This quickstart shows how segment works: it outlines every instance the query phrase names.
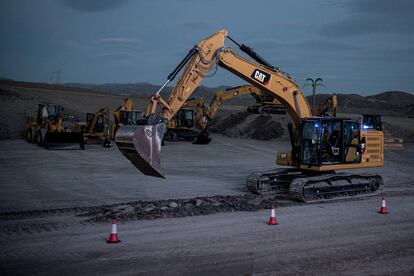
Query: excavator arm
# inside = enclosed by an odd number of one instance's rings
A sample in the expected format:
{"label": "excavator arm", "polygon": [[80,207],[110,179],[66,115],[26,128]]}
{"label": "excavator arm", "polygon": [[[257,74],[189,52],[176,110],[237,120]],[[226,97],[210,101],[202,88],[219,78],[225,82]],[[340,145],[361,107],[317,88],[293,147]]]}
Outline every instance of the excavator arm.
{"label": "excavator arm", "polygon": [[[264,92],[274,96],[278,100],[286,107],[295,124],[299,126],[301,118],[307,118],[312,117],[309,105],[303,92],[291,77],[277,68],[276,69],[246,46],[237,44],[241,50],[252,56],[257,61],[252,61],[242,57],[229,47],[224,46],[225,38],[229,36],[227,30],[220,30],[194,47],[174,71],[169,75],[167,80],[161,88],[150,100],[146,115],[149,116],[155,114],[158,106],[162,107],[161,117],[170,120],[192,94],[202,81],[212,69],[216,69],[217,65],[231,72]],[[177,83],[173,89],[168,100],[163,99],[160,94],[161,90],[172,80],[185,64],[185,69]]]}
{"label": "excavator arm", "polygon": [[208,119],[209,120],[213,119],[222,103],[225,101],[227,101],[239,96],[250,94],[256,94],[260,95],[261,93],[260,89],[254,86],[250,85],[244,85],[242,86],[234,87],[223,90],[216,92],[216,93],[210,105],[208,112],[206,112],[206,115]]}
{"label": "excavator arm", "polygon": [[329,96],[319,108],[318,112],[318,116],[329,116],[336,117],[337,109],[337,96],[334,92],[333,94]]}
{"label": "excavator arm", "polygon": [[[309,105],[301,89],[289,75],[274,67],[258,55],[250,48],[244,45],[240,45],[229,37],[227,30],[221,30],[196,45],[168,77],[166,81],[150,100],[147,112],[148,124],[141,126],[126,126],[119,129],[116,135],[116,141],[119,149],[137,168],[147,175],[162,177],[160,162],[161,141],[166,128],[166,124],[183,105],[210,72],[220,66],[236,75],[266,93],[272,95],[284,105],[296,126],[300,127],[301,119],[312,117]],[[185,68],[167,100],[162,98],[160,92],[185,66]],[[226,37],[234,42],[240,49],[251,57],[254,61],[242,57],[229,47],[224,47]],[[157,113],[157,106],[163,108],[159,116]]]}
{"label": "excavator arm", "polygon": [[121,120],[121,115],[122,111],[131,111],[133,108],[133,101],[132,99],[128,97],[129,98],[124,99],[123,104],[116,109],[113,113],[113,115],[115,122],[115,126],[118,126]]}

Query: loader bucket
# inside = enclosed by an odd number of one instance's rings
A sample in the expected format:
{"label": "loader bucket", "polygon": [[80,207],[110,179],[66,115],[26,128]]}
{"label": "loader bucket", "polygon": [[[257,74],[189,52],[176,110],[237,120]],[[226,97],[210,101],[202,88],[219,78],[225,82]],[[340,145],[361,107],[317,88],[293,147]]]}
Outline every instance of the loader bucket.
{"label": "loader bucket", "polygon": [[119,128],[116,133],[115,140],[119,150],[132,164],[144,174],[146,175],[164,178],[164,177],[161,171],[160,154],[162,141],[166,128],[166,123],[156,123],[158,124],[146,125],[127,125]]}
{"label": "loader bucket", "polygon": [[47,132],[45,136],[44,145],[47,149],[84,149],[84,139],[82,134],[81,133],[71,132]]}

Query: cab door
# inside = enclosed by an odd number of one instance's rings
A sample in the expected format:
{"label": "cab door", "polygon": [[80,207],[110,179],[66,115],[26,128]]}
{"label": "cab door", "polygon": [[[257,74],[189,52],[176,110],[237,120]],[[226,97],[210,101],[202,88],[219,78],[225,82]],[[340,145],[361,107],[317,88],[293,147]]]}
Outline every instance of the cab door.
{"label": "cab door", "polygon": [[357,122],[353,121],[344,121],[344,149],[345,163],[360,163],[361,161],[361,153],[360,155],[361,147],[360,126]]}

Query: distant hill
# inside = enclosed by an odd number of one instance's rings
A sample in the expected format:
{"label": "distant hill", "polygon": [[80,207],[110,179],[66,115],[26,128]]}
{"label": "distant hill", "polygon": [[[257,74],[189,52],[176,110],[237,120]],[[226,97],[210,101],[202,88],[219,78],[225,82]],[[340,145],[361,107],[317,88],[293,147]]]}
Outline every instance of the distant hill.
{"label": "distant hill", "polygon": [[377,102],[389,103],[390,104],[399,106],[403,107],[407,107],[409,105],[414,104],[414,95],[405,92],[399,91],[388,91],[375,95],[366,97],[369,99],[372,99]]}
{"label": "distant hill", "polygon": [[[365,96],[361,96],[356,93],[338,93],[338,111],[344,113],[376,113],[386,115],[392,115],[401,116],[414,115],[414,95],[401,91],[387,91],[375,95]],[[69,91],[73,90],[85,92],[90,92],[126,96],[143,97],[147,97],[155,93],[161,86],[148,83],[135,83],[121,84],[117,83],[97,84],[68,83],[61,85],[42,83],[23,82],[10,80],[0,80],[0,83],[23,87],[29,87],[62,91]],[[191,97],[198,97],[203,96],[208,104],[217,91],[228,88],[229,86],[210,87],[200,86]],[[243,105],[247,105],[254,104],[254,99],[249,95],[245,95],[226,102],[226,104]],[[316,104],[321,105],[331,94],[316,94]],[[168,86],[163,93],[164,97],[168,97],[172,87]],[[309,103],[312,103],[312,96],[307,96]]]}
{"label": "distant hill", "polygon": [[[337,94],[338,100],[338,111],[345,113],[376,113],[384,115],[408,115],[407,112],[414,112],[414,95],[400,91],[386,91],[388,92],[383,92],[376,95],[365,96],[361,96],[357,94]],[[316,94],[316,104],[321,105],[331,94]],[[310,104],[312,101],[312,96],[306,96]]]}
{"label": "distant hill", "polygon": [[[117,83],[99,84],[88,84],[72,83],[68,83],[64,86],[72,87],[76,87],[113,94],[119,95],[144,96],[150,96],[154,94],[160,87],[159,85],[155,85],[148,83],[135,83],[121,84]],[[191,97],[198,97],[202,96],[208,99],[212,99],[213,95],[218,91],[227,88],[228,86],[211,87],[201,86],[196,89],[196,92]],[[167,86],[163,92],[164,95],[168,95],[171,91],[173,87]]]}

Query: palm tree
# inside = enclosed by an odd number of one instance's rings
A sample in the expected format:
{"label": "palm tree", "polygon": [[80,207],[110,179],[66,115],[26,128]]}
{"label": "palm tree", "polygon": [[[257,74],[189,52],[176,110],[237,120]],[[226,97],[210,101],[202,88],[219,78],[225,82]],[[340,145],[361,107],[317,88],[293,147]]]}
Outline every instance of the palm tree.
{"label": "palm tree", "polygon": [[313,97],[312,110],[316,111],[316,106],[315,101],[316,101],[315,97],[316,93],[316,87],[319,86],[324,87],[325,89],[325,84],[324,86],[322,78],[316,78],[315,80],[311,78],[307,78],[306,81],[309,83],[306,83],[303,87],[303,88],[310,85],[312,86]]}

